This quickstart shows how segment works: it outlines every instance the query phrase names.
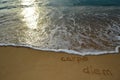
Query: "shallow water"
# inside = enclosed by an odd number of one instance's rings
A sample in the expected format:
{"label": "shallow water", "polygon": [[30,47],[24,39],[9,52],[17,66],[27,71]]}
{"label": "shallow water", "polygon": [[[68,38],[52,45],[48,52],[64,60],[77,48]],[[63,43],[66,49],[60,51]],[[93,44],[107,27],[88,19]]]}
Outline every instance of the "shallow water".
{"label": "shallow water", "polygon": [[120,1],[116,0],[103,1],[101,0],[71,0],[0,0],[0,42],[1,46],[4,45],[24,46],[42,50],[61,51],[78,54],[84,55],[87,54],[102,54],[108,52],[118,52],[118,51],[114,49],[120,45]]}

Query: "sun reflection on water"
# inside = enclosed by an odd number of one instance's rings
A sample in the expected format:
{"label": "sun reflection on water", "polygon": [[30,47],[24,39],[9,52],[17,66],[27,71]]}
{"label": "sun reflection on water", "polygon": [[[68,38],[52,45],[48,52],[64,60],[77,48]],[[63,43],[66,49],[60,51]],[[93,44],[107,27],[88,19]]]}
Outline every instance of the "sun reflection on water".
{"label": "sun reflection on water", "polygon": [[23,21],[25,21],[27,26],[29,27],[27,28],[34,29],[35,29],[39,26],[37,26],[39,15],[38,10],[39,12],[37,4],[35,4],[35,0],[23,0],[21,1],[21,5],[23,5],[28,6],[22,9],[22,14],[24,18]]}
{"label": "sun reflection on water", "polygon": [[44,6],[39,6],[37,2],[35,1],[37,0],[21,0],[21,4],[22,6],[21,10],[21,14],[20,14],[22,18],[22,21],[26,24],[23,24],[24,28],[23,27],[22,37],[20,37],[19,41],[23,43],[23,44],[27,44],[25,43],[35,46],[43,46],[45,42],[46,39],[48,39],[48,35],[46,31],[45,32],[46,27],[50,24],[50,20],[48,18],[50,17],[46,16],[51,10],[48,9]]}
{"label": "sun reflection on water", "polygon": [[34,4],[35,0],[21,0],[21,4],[24,5],[30,5]]}

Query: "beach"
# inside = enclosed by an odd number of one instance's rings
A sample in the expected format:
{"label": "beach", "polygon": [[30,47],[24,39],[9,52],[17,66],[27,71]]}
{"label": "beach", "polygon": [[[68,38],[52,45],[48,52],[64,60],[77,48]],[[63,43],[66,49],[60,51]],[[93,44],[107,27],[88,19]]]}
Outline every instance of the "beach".
{"label": "beach", "polygon": [[101,0],[0,0],[0,80],[120,80],[120,54],[117,49],[120,45],[120,0],[111,0],[107,1]]}
{"label": "beach", "polygon": [[28,48],[20,47],[14,47],[9,46],[5,47],[0,47],[0,80],[120,80],[120,58],[120,54],[107,54],[95,56],[84,56],[69,54],[61,52],[53,52],[36,50]]}

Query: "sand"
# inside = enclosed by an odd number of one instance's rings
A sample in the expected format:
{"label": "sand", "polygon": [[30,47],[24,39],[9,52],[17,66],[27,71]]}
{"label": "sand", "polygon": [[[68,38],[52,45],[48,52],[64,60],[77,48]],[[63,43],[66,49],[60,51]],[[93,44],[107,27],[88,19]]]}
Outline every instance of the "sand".
{"label": "sand", "polygon": [[17,47],[0,47],[0,80],[120,80],[120,54],[110,54],[95,56],[83,56],[68,54],[60,52],[58,52],[60,53],[35,50],[29,48]]}

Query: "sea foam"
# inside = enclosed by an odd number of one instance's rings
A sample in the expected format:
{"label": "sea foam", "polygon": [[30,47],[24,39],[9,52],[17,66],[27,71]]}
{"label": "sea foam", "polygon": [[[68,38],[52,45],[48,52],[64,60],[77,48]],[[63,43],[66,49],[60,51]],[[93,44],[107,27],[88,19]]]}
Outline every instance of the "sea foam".
{"label": "sea foam", "polygon": [[22,45],[10,44],[6,44],[2,43],[4,44],[0,44],[0,46],[4,46],[2,47],[6,46],[10,47],[8,46],[15,47],[24,47],[22,48],[26,47],[24,48],[29,48],[37,50],[47,51],[60,52],[64,52],[70,54],[75,54],[84,56],[89,55],[95,55],[108,54],[112,54],[119,53],[119,50],[120,46],[117,46],[115,49],[115,51],[95,51],[91,52],[93,51],[89,52],[83,52],[81,53],[73,50],[61,49],[42,49],[35,46],[28,45],[24,44]]}

